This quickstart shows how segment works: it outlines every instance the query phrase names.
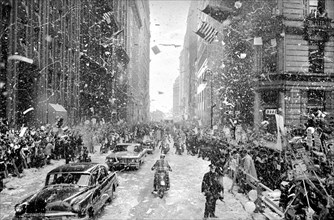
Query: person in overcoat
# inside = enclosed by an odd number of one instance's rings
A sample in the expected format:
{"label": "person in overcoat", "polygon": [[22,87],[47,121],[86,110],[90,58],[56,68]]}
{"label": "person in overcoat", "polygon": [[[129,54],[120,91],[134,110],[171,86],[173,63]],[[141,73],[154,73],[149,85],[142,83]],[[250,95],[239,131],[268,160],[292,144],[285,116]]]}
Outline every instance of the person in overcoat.
{"label": "person in overcoat", "polygon": [[217,199],[223,200],[223,186],[220,184],[219,179],[219,175],[216,171],[216,167],[213,163],[208,166],[210,167],[210,171],[206,173],[205,174],[202,181],[202,188],[201,190],[203,194],[206,198],[205,208],[204,215],[204,219],[206,219],[209,217],[214,218],[218,218],[215,214],[215,210],[216,204]]}

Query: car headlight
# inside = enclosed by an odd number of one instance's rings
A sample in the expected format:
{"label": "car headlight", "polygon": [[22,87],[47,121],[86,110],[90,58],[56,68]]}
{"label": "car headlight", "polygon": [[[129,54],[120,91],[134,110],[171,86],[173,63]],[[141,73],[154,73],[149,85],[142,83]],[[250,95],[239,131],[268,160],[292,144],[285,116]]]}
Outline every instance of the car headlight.
{"label": "car headlight", "polygon": [[25,212],[26,206],[26,205],[24,202],[23,204],[19,204],[15,206],[15,211],[17,214],[21,214]]}
{"label": "car headlight", "polygon": [[79,213],[81,211],[80,206],[79,204],[75,204],[72,206],[72,210],[75,212]]}

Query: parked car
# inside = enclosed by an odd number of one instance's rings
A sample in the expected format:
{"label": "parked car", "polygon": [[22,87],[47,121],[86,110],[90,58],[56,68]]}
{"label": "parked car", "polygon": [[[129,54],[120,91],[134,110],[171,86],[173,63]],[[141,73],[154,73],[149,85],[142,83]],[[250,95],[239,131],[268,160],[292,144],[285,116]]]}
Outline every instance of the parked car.
{"label": "parked car", "polygon": [[79,218],[85,219],[92,218],[105,204],[113,199],[113,195],[118,185],[117,175],[116,172],[109,172],[106,165],[95,163],[72,163],[60,166],[54,169],[47,174],[44,187],[39,191],[25,198],[19,203],[15,205],[15,215],[14,219],[56,219]]}
{"label": "parked car", "polygon": [[116,145],[111,154],[109,154],[106,158],[106,163],[108,166],[110,170],[122,168],[127,168],[127,167],[131,168],[140,169],[139,168],[143,162],[144,164],[144,158],[146,157],[147,153],[147,149],[143,148],[143,145],[139,143],[120,143]]}

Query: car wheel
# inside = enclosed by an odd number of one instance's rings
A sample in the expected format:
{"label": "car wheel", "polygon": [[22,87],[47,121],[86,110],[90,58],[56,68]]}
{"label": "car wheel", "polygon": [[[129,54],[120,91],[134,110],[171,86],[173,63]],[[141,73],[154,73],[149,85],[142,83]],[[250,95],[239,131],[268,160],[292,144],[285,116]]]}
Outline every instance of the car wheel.
{"label": "car wheel", "polygon": [[94,216],[94,210],[91,206],[91,208],[89,208],[88,213],[89,218],[93,218]]}
{"label": "car wheel", "polygon": [[113,189],[109,197],[106,202],[107,203],[111,203],[113,199],[114,194],[113,196],[114,192]]}

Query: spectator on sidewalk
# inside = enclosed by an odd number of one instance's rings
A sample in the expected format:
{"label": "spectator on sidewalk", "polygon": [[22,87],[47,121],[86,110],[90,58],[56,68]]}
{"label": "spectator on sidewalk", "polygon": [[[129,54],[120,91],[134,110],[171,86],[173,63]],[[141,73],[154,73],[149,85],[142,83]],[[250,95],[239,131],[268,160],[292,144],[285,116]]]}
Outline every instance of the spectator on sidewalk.
{"label": "spectator on sidewalk", "polygon": [[208,166],[210,167],[210,171],[205,174],[202,181],[202,188],[201,190],[203,194],[206,198],[205,208],[204,215],[204,219],[206,219],[209,217],[214,218],[218,218],[215,214],[216,203],[217,199],[223,200],[223,187],[219,182],[219,175],[216,171],[216,167],[213,163]]}

